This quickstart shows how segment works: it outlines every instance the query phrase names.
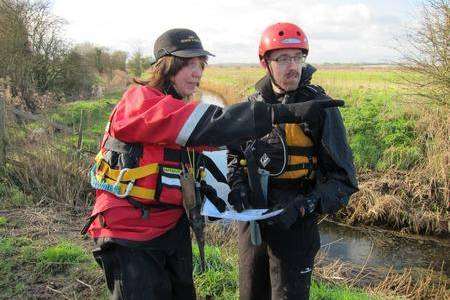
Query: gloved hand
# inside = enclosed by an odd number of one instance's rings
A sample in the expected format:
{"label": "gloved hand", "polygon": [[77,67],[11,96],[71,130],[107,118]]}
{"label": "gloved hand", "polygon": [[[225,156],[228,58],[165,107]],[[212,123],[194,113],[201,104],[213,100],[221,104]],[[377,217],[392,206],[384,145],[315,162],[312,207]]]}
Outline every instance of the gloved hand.
{"label": "gloved hand", "polygon": [[242,182],[235,184],[228,195],[228,201],[238,213],[250,207],[249,203],[250,189],[247,183],[243,182]]}
{"label": "gloved hand", "polygon": [[324,95],[322,98],[317,98],[312,100],[299,103],[285,104],[276,104],[272,105],[273,113],[273,124],[286,123],[303,123],[305,133],[307,134],[317,143],[319,139],[324,117],[325,110],[326,108],[343,106],[346,103],[342,100],[335,100]]}
{"label": "gloved hand", "polygon": [[273,225],[277,225],[284,229],[288,229],[296,222],[299,217],[303,217],[307,215],[311,214],[315,211],[319,198],[313,195],[305,196],[300,195],[282,207],[275,208],[278,209],[283,208],[284,212],[268,220],[268,224]]}
{"label": "gloved hand", "polygon": [[324,110],[327,108],[344,106],[345,102],[342,100],[335,100],[327,96],[323,96],[323,97],[303,102],[298,103],[284,104],[280,104],[282,103],[272,105],[274,119],[273,120],[273,124],[288,123],[299,123],[317,120],[318,116],[323,116]]}

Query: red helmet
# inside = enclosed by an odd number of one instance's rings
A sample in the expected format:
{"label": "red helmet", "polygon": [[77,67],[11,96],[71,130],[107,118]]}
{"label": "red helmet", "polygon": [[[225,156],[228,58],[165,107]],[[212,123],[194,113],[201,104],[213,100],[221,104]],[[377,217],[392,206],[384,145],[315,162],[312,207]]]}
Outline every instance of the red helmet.
{"label": "red helmet", "polygon": [[260,61],[268,51],[279,49],[292,49],[290,48],[298,49],[302,49],[305,54],[307,54],[309,49],[308,40],[305,34],[301,28],[291,23],[277,23],[266,28],[262,35],[259,47],[259,55]]}

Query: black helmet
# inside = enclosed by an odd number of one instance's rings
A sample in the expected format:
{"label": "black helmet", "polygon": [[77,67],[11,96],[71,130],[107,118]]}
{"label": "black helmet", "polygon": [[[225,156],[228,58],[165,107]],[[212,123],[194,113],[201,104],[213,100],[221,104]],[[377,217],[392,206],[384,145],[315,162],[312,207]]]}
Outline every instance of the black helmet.
{"label": "black helmet", "polygon": [[177,28],[175,29],[171,29],[163,33],[156,41],[154,47],[154,53],[155,61],[166,55],[170,55],[187,58],[202,56],[215,56],[204,49],[198,36],[194,31],[187,29],[183,29]]}

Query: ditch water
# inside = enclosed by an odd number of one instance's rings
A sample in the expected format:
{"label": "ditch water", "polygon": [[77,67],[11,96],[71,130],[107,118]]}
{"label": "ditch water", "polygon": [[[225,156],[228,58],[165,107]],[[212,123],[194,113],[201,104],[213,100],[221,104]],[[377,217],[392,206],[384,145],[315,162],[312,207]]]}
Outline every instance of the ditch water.
{"label": "ditch water", "polygon": [[383,231],[367,228],[356,228],[344,226],[331,222],[324,222],[319,225],[322,249],[325,251],[327,258],[338,259],[358,265],[365,265],[376,268],[392,268],[399,270],[409,267],[418,268],[426,268],[430,267],[436,270],[442,270],[445,275],[450,277],[450,271],[449,267],[450,259],[450,242],[446,240],[430,239],[412,236],[398,236],[388,231]]}
{"label": "ditch water", "polygon": [[[336,259],[358,265],[376,268],[392,268],[399,270],[406,268],[432,268],[436,270],[442,270],[447,277],[450,277],[450,241],[447,239],[435,239],[410,236],[402,236],[386,231],[382,231],[365,227],[355,227],[343,226],[333,222],[324,221],[319,224],[322,249],[326,253],[326,257],[330,259]],[[203,91],[201,101],[208,103],[223,106],[223,102],[221,98],[212,93]],[[222,167],[226,166],[223,162]]]}

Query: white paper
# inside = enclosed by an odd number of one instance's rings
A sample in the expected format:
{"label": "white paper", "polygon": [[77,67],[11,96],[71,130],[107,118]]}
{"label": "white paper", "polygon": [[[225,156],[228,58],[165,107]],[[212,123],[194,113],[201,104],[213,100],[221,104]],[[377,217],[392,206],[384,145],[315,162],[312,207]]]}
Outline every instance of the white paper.
{"label": "white paper", "polygon": [[[283,210],[279,210],[264,214],[269,209],[251,209],[245,210],[239,213],[232,209],[231,205],[226,200],[230,189],[228,185],[220,182],[217,182],[207,169],[205,181],[215,189],[218,197],[224,201],[227,207],[226,212],[220,213],[212,203],[206,198],[201,213],[202,215],[207,216],[231,220],[248,221],[266,219],[280,214]],[[227,150],[222,150],[220,151],[208,152],[206,151],[202,153],[211,158],[215,163],[223,174],[226,176],[227,168]]]}
{"label": "white paper", "polygon": [[224,219],[243,221],[263,220],[277,215],[283,211],[282,209],[278,210],[265,214],[263,214],[269,210],[267,209],[248,209],[243,211],[239,213],[234,210],[228,208],[225,212],[221,213],[217,210],[215,206],[207,199],[206,199],[201,212],[202,215],[207,216]]}

